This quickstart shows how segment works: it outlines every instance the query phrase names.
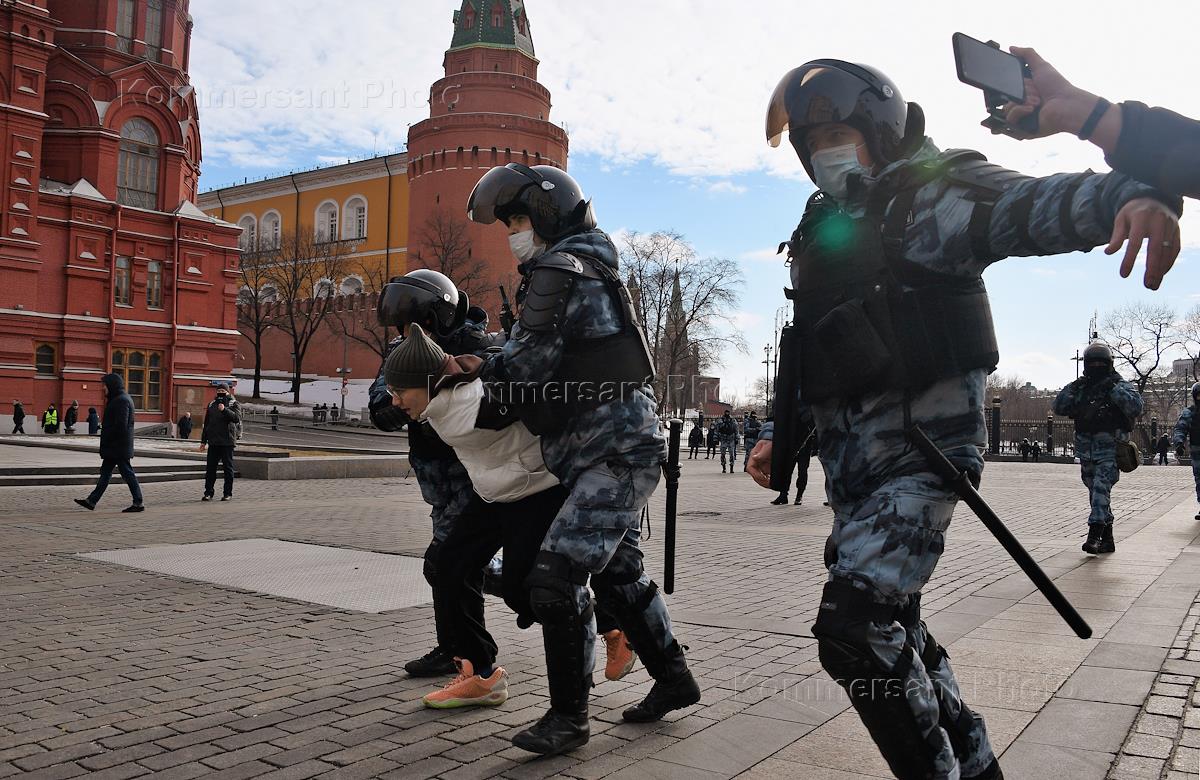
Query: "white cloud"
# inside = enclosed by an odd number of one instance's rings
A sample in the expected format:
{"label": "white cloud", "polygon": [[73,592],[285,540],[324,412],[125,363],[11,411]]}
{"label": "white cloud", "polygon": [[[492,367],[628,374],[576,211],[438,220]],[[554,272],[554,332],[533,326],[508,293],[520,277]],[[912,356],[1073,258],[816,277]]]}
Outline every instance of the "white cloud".
{"label": "white cloud", "polygon": [[707,189],[710,193],[719,194],[733,194],[737,195],[747,192],[747,187],[740,185],[728,180],[721,180],[708,185]]}
{"label": "white cloud", "polygon": [[744,252],[738,258],[744,261],[758,263],[762,262],[778,264],[782,264],[785,255],[778,252],[776,247],[770,247],[761,249]]}

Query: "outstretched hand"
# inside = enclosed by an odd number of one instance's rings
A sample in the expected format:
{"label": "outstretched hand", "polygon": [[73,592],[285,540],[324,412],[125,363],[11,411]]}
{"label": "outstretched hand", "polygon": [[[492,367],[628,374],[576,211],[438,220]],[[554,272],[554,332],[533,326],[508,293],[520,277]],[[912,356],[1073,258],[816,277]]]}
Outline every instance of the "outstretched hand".
{"label": "outstretched hand", "polygon": [[[1024,79],[1026,98],[1023,104],[1008,103],[1004,107],[1005,120],[1015,131],[1015,137],[1022,139],[1040,138],[1063,132],[1077,133],[1098,99],[1093,95],[1074,86],[1032,48],[1010,47],[1010,51],[1028,65],[1033,77]],[[1021,132],[1017,126],[1017,122],[1030,115],[1039,110],[1037,132],[1030,134]]]}
{"label": "outstretched hand", "polygon": [[772,440],[759,440],[751,451],[747,465],[747,471],[759,486],[770,489],[772,450]]}
{"label": "outstretched hand", "polygon": [[1120,266],[1120,273],[1123,278],[1129,278],[1143,242],[1148,240],[1146,269],[1143,283],[1148,289],[1157,290],[1166,274],[1172,267],[1180,251],[1180,235],[1178,218],[1174,212],[1160,201],[1152,198],[1137,198],[1126,203],[1117,214],[1111,238],[1104,252],[1112,256],[1126,243],[1126,250]]}

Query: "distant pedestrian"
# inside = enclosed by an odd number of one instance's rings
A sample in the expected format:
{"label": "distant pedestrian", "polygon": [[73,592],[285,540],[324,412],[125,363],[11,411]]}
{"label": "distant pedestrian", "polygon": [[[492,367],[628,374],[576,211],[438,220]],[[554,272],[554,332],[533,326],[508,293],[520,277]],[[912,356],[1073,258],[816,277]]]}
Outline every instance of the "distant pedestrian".
{"label": "distant pedestrian", "polygon": [[1032,461],[1036,463],[1039,462],[1041,447],[1040,443],[1035,439],[1031,444],[1031,455]]}
{"label": "distant pedestrian", "polygon": [[183,439],[189,439],[193,428],[193,419],[190,411],[186,411],[180,418],[178,422],[178,438]]}
{"label": "distant pedestrian", "polygon": [[698,458],[699,449],[704,445],[704,432],[701,421],[697,420],[689,435],[688,446],[689,444],[689,455],[688,459]]}
{"label": "distant pedestrian", "polygon": [[726,472],[726,454],[729,454],[729,473],[733,473],[736,461],[738,437],[738,427],[730,412],[726,411],[716,427],[720,444],[720,448],[722,468],[722,473]]}
{"label": "distant pedestrian", "polygon": [[202,425],[201,442],[201,451],[207,450],[205,485],[202,501],[211,501],[214,496],[217,466],[222,466],[224,480],[222,501],[230,500],[233,494],[234,476],[234,466],[233,455],[238,436],[237,431],[241,421],[238,406],[233,402],[225,385],[218,385],[216,397],[207,408]]}
{"label": "distant pedestrian", "polygon": [[743,471],[746,471],[749,455],[755,444],[761,430],[761,423],[757,417],[756,412],[751,412],[743,424],[743,446],[744,452]]}
{"label": "distant pedestrian", "polygon": [[269,413],[271,421],[272,430],[278,431],[278,425],[280,414],[279,410],[273,406]]}
{"label": "distant pedestrian", "polygon": [[333,423],[337,423],[339,419],[340,409],[339,405],[335,405],[330,409],[331,420]]}
{"label": "distant pedestrian", "polygon": [[24,434],[23,423],[26,415],[22,403],[18,400],[14,399],[13,404],[13,420],[14,426],[12,434]]}
{"label": "distant pedestrian", "polygon": [[1158,465],[1168,465],[1168,455],[1171,443],[1169,434],[1163,433],[1157,441]]}
{"label": "distant pedestrian", "polygon": [[314,404],[312,408],[312,419],[314,425],[320,422],[320,408],[318,404]]}
{"label": "distant pedestrian", "polygon": [[74,429],[78,421],[79,404],[76,399],[67,410],[64,417],[65,433],[69,435],[74,433]]}
{"label": "distant pedestrian", "polygon": [[89,412],[86,421],[88,425],[88,432],[90,436],[94,436],[100,433],[101,427],[101,422],[95,407],[89,407]]}
{"label": "distant pedestrian", "polygon": [[715,458],[717,453],[717,448],[719,441],[717,430],[717,426],[714,421],[709,427],[707,437],[707,450],[706,459]]}
{"label": "distant pedestrian", "polygon": [[58,429],[59,420],[58,419],[58,412],[53,403],[51,403],[42,416],[42,427],[45,434],[56,434]]}
{"label": "distant pedestrian", "polygon": [[75,499],[75,503],[89,510],[94,510],[109,484],[114,468],[118,470],[130,491],[133,503],[122,512],[144,512],[143,496],[131,462],[134,452],[134,407],[131,397],[126,393],[122,378],[116,374],[107,374],[102,377],[102,391],[105,402],[105,408],[99,446],[102,464],[98,482],[90,495],[83,499]]}
{"label": "distant pedestrian", "polygon": [[320,422],[325,423],[328,419],[329,408],[327,403],[322,403],[320,409]]}

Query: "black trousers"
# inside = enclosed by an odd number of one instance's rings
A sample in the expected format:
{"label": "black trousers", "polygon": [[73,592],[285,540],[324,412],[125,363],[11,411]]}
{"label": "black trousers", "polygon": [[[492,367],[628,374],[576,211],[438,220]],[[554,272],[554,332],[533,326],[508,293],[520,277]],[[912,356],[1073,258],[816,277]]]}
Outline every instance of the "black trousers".
{"label": "black trousers", "polygon": [[699,445],[689,447],[689,459],[692,459],[698,457],[699,449],[700,449]]}
{"label": "black trousers", "polygon": [[474,585],[478,574],[499,550],[503,548],[502,590],[505,603],[524,621],[533,622],[528,590],[524,584],[547,531],[567,496],[565,488],[557,486],[515,502],[489,504],[476,496],[456,521],[449,535],[439,546],[436,584],[433,589],[436,614],[442,617],[443,627],[450,635],[450,649],[454,656],[468,659],[477,670],[494,666],[498,649],[497,644],[486,628],[480,600]]}
{"label": "black trousers", "polygon": [[223,496],[232,496],[234,480],[234,463],[233,459],[234,445],[209,445],[207,451],[206,472],[204,494],[210,496],[214,495],[217,469],[218,465],[222,466],[224,480],[223,489]]}
{"label": "black trousers", "polygon": [[[807,487],[808,481],[808,471],[813,453],[811,446],[805,446],[798,451],[796,459],[793,463],[793,467],[796,471],[795,494],[796,499],[801,499]],[[788,479],[790,482],[790,471]]]}

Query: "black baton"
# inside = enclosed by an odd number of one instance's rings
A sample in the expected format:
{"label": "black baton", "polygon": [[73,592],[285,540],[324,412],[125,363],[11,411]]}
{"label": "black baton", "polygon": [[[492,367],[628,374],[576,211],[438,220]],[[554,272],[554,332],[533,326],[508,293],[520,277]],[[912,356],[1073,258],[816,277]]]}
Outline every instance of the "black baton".
{"label": "black baton", "polygon": [[666,486],[664,535],[664,582],[663,589],[666,594],[673,594],[674,586],[677,499],[680,475],[680,445],[683,422],[677,419],[669,421],[669,446],[667,460],[663,467],[666,480]]}
{"label": "black baton", "polygon": [[978,492],[965,471],[959,470],[931,440],[919,426],[913,424],[908,431],[908,438],[922,454],[932,469],[973,511],[1065,621],[1080,638],[1087,639],[1092,636],[1092,629],[1054,584]]}

